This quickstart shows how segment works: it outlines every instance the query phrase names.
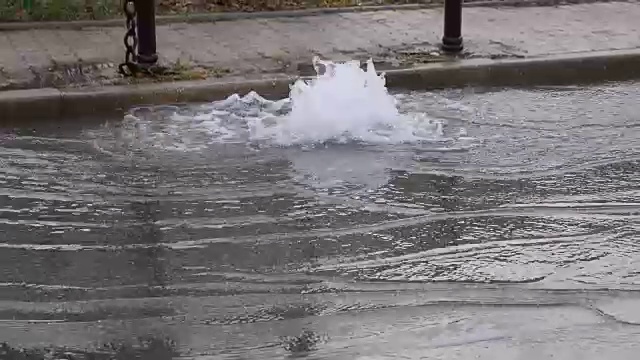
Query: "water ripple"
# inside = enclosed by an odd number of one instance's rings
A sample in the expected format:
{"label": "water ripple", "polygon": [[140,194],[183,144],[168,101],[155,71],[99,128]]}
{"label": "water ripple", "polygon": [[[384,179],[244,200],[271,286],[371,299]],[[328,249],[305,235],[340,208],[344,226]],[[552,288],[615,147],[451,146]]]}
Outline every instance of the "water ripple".
{"label": "water ripple", "polygon": [[[420,141],[365,142],[366,138],[285,147],[248,140],[241,113],[262,116],[282,104],[259,98],[234,98],[225,104],[137,109],[123,122],[16,129],[0,145],[0,330],[29,321],[32,338],[45,343],[47,321],[76,330],[68,341],[89,343],[91,331],[76,331],[83,322],[119,329],[126,320],[163,324],[179,333],[221,327],[234,334],[244,331],[269,333],[260,323],[300,324],[301,319],[332,328],[316,318],[337,318],[356,312],[364,319],[387,319],[377,325],[398,320],[387,311],[425,316],[420,307],[438,309],[464,308],[465,314],[507,314],[511,305],[532,322],[566,315],[567,326],[597,326],[609,320],[627,326],[639,323],[634,311],[640,282],[640,207],[637,99],[640,91],[636,84],[619,84],[568,91],[511,90],[468,93],[463,97],[454,92],[396,94],[400,113],[423,114],[403,129],[438,130],[437,136],[422,136]],[[449,340],[429,334],[428,350],[435,353],[464,344],[503,342],[512,339],[499,331],[481,335],[483,328],[462,314],[454,323],[438,320],[407,321],[408,332],[432,326],[442,332],[467,325],[473,335]],[[226,350],[246,348],[276,356],[275,339],[238,340]],[[386,333],[384,329],[365,323],[361,339]],[[220,354],[209,348],[212,330],[207,330],[207,345],[198,344],[199,354]],[[554,316],[526,315],[542,310]]]}

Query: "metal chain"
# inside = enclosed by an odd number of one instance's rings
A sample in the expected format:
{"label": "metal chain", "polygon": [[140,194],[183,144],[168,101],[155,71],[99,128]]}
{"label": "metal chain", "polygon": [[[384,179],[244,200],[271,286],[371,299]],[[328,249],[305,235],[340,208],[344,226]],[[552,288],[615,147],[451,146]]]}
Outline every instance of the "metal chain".
{"label": "metal chain", "polygon": [[123,0],[123,10],[126,17],[126,26],[127,30],[124,37],[124,43],[126,51],[125,54],[125,61],[119,65],[119,71],[123,76],[128,77],[134,76],[141,71],[136,61],[137,59],[137,55],[138,39],[136,31],[136,12],[135,5],[133,0]]}

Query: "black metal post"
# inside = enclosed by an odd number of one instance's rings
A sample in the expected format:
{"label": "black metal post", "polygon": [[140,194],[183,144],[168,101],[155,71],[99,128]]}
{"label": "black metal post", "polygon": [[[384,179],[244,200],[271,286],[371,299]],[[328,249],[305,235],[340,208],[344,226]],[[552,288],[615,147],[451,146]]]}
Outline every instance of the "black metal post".
{"label": "black metal post", "polygon": [[138,52],[137,61],[141,66],[151,66],[155,65],[158,59],[156,47],[156,35],[155,12],[155,0],[134,0],[137,17]]}
{"label": "black metal post", "polygon": [[445,0],[444,9],[444,35],[442,39],[442,50],[449,53],[459,53],[463,48],[463,42],[461,33],[462,23],[462,0]]}

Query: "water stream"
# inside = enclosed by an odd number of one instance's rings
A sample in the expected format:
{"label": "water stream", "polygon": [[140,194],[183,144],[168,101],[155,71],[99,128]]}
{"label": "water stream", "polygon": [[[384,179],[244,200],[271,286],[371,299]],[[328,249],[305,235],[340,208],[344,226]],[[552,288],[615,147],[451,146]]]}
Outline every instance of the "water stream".
{"label": "water stream", "polygon": [[293,83],[289,99],[268,100],[253,92],[202,105],[135,108],[124,118],[95,123],[42,125],[35,128],[4,129],[0,149],[0,338],[16,346],[37,347],[51,344],[92,351],[109,341],[127,341],[144,335],[167,336],[176,341],[176,356],[203,358],[282,358],[297,347],[283,345],[283,338],[311,332],[316,349],[306,354],[313,358],[419,358],[425,354],[441,359],[524,358],[598,359],[605,354],[632,359],[640,343],[638,308],[640,304],[640,217],[638,84],[632,83],[549,89],[470,89],[435,92],[389,93],[370,62],[363,71],[358,63],[336,64],[315,60],[318,78]]}

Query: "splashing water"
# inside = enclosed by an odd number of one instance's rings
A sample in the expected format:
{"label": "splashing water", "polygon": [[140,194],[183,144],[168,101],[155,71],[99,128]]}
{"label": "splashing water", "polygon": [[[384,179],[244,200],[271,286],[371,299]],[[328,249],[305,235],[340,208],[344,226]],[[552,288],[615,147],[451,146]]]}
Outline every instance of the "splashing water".
{"label": "splashing water", "polygon": [[310,81],[300,80],[296,81],[291,88],[290,95],[287,101],[291,108],[290,112],[272,122],[255,122],[250,129],[252,140],[268,139],[278,144],[287,145],[306,143],[320,143],[329,141],[342,142],[354,141],[371,142],[405,142],[431,138],[442,134],[442,123],[431,121],[425,116],[415,116],[401,115],[398,111],[395,98],[388,93],[385,84],[384,74],[377,75],[372,59],[367,61],[366,70],[362,70],[359,61],[351,61],[343,63],[336,63],[320,60],[315,56],[313,63],[317,76]]}
{"label": "splashing water", "polygon": [[310,81],[299,80],[292,85],[290,95],[291,111],[278,119],[270,126],[258,121],[251,130],[253,139],[269,138],[277,143],[286,145],[300,143],[309,143],[329,141],[345,142],[352,140],[367,142],[398,142],[415,140],[438,132],[438,125],[425,120],[425,125],[433,125],[426,133],[415,133],[417,129],[409,117],[399,114],[396,105],[396,100],[386,91],[384,74],[378,75],[371,60],[367,62],[365,71],[361,70],[359,61],[352,61],[340,64],[322,61],[314,57],[313,64],[318,76]]}
{"label": "splashing water", "polygon": [[[168,112],[166,106],[160,119],[154,119],[145,125],[147,135],[154,133],[162,134],[162,139],[154,139],[166,141],[166,135],[199,131],[198,139],[205,133],[209,143],[230,142],[245,142],[274,144],[283,146],[320,144],[329,142],[398,143],[438,140],[443,136],[443,121],[429,118],[425,113],[399,113],[395,99],[386,89],[384,74],[378,75],[371,60],[366,62],[366,70],[362,69],[359,61],[336,63],[316,58],[312,61],[317,74],[312,80],[298,80],[290,87],[290,97],[276,101],[267,100],[253,91],[242,97],[235,93],[226,99],[195,108],[184,109],[176,108]],[[135,122],[134,128],[141,128],[141,118],[134,110],[128,120]]]}

